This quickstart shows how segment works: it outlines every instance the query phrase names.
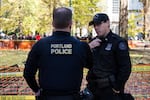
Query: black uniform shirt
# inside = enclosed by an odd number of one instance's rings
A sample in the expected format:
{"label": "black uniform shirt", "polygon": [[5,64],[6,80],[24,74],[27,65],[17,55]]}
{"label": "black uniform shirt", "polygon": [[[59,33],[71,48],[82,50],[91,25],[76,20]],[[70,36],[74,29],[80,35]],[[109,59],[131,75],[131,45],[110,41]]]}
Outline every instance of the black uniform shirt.
{"label": "black uniform shirt", "polygon": [[115,34],[110,31],[108,35],[104,38],[101,38],[102,41],[100,46],[97,47],[93,49],[93,61],[94,65],[91,71],[93,71],[90,77],[97,78],[105,78],[111,75],[115,75],[116,79],[116,88],[120,89],[125,83],[129,76],[131,72],[131,63],[129,55],[128,46],[127,41],[124,39]]}
{"label": "black uniform shirt", "polygon": [[[27,82],[31,88],[34,92],[37,92],[39,88],[50,91],[59,92],[79,91],[82,79],[83,71],[83,67],[91,68],[92,64],[92,56],[91,51],[87,43],[83,42],[81,42],[73,37],[67,32],[57,31],[55,32],[54,32],[52,36],[44,38],[37,42],[33,47],[29,54],[25,65],[24,76]],[[39,80],[39,87],[37,84],[35,80],[35,75],[38,69],[39,69],[39,76],[38,74]]]}

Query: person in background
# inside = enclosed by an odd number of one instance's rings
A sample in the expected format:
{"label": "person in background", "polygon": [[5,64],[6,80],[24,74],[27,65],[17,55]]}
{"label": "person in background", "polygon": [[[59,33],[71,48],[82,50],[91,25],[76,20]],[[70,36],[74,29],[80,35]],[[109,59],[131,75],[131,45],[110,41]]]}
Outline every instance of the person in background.
{"label": "person in background", "polygon": [[38,32],[35,37],[35,38],[38,42],[41,38],[40,34]]}
{"label": "person in background", "polygon": [[[80,42],[79,40],[74,38],[71,34],[72,18],[72,13],[71,9],[65,7],[61,7],[56,9],[55,9],[53,13],[53,20],[52,24],[54,28],[54,30],[52,36],[50,36],[43,38],[36,42],[36,44],[34,45],[29,53],[25,66],[24,73],[23,75],[26,81],[30,87],[34,92],[36,97],[36,100],[80,100],[80,96],[79,95],[81,83],[83,75],[83,67],[85,67],[89,69],[92,67],[92,54],[90,48],[88,44],[84,42]],[[36,79],[36,74],[38,70],[38,83]]]}
{"label": "person in background", "polygon": [[94,65],[88,73],[87,78],[88,83],[87,87],[91,90],[94,96],[94,100],[119,100],[119,98],[118,94],[123,93],[124,93],[124,88],[125,84],[129,77],[131,72],[131,63],[129,54],[129,50],[127,41],[121,37],[116,34],[113,33],[110,29],[110,23],[108,15],[104,13],[97,13],[93,18],[93,19],[90,23],[89,21],[89,25],[93,25],[97,35],[89,44],[90,47],[93,53],[93,65]]}

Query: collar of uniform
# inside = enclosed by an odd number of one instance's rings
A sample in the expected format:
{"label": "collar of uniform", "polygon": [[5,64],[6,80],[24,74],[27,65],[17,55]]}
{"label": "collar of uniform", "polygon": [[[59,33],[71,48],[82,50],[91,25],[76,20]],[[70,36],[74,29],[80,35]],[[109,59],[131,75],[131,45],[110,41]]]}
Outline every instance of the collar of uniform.
{"label": "collar of uniform", "polygon": [[110,32],[108,34],[105,38],[106,42],[107,41],[111,38],[112,33],[111,29]]}
{"label": "collar of uniform", "polygon": [[103,42],[107,42],[111,36],[111,32],[112,34],[111,30],[105,37],[97,37]]}
{"label": "collar of uniform", "polygon": [[57,31],[53,32],[53,35],[58,36],[70,36],[70,33],[69,32],[61,31]]}

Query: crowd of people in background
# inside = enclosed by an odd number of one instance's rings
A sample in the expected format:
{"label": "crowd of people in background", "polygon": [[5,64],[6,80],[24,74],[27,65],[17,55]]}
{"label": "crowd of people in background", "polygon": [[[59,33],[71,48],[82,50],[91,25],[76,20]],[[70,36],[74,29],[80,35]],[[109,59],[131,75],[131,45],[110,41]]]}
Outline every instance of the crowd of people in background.
{"label": "crowd of people in background", "polygon": [[14,34],[9,35],[2,33],[0,35],[0,39],[4,39],[15,40],[40,40],[42,38],[47,36],[45,33],[41,35],[42,34],[36,33],[35,35],[29,34],[26,35],[24,34],[12,33]]}
{"label": "crowd of people in background", "polygon": [[[0,33],[0,39],[4,39],[15,40],[41,40],[39,39],[49,36],[51,36],[45,33],[41,34],[40,33],[36,33],[34,36],[34,34],[30,34],[24,35],[26,34],[21,34],[15,33],[11,35],[3,34],[5,33]],[[77,36],[76,32],[74,36],[76,39],[83,40],[88,40],[86,39],[91,40],[93,36],[92,37],[92,33],[89,33],[89,35],[87,37]]]}

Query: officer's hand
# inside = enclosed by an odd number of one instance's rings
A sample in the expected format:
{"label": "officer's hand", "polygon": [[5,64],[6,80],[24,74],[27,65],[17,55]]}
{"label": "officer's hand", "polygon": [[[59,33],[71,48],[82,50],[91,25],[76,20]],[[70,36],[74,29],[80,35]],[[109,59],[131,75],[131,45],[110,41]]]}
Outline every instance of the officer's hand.
{"label": "officer's hand", "polygon": [[97,38],[95,39],[89,43],[89,45],[91,49],[96,47],[99,46],[100,46],[100,44],[101,40]]}
{"label": "officer's hand", "polygon": [[121,92],[117,90],[113,88],[112,87],[113,92],[118,93],[119,93]]}
{"label": "officer's hand", "polygon": [[37,90],[39,91],[35,93],[35,96],[40,96],[40,90]]}

